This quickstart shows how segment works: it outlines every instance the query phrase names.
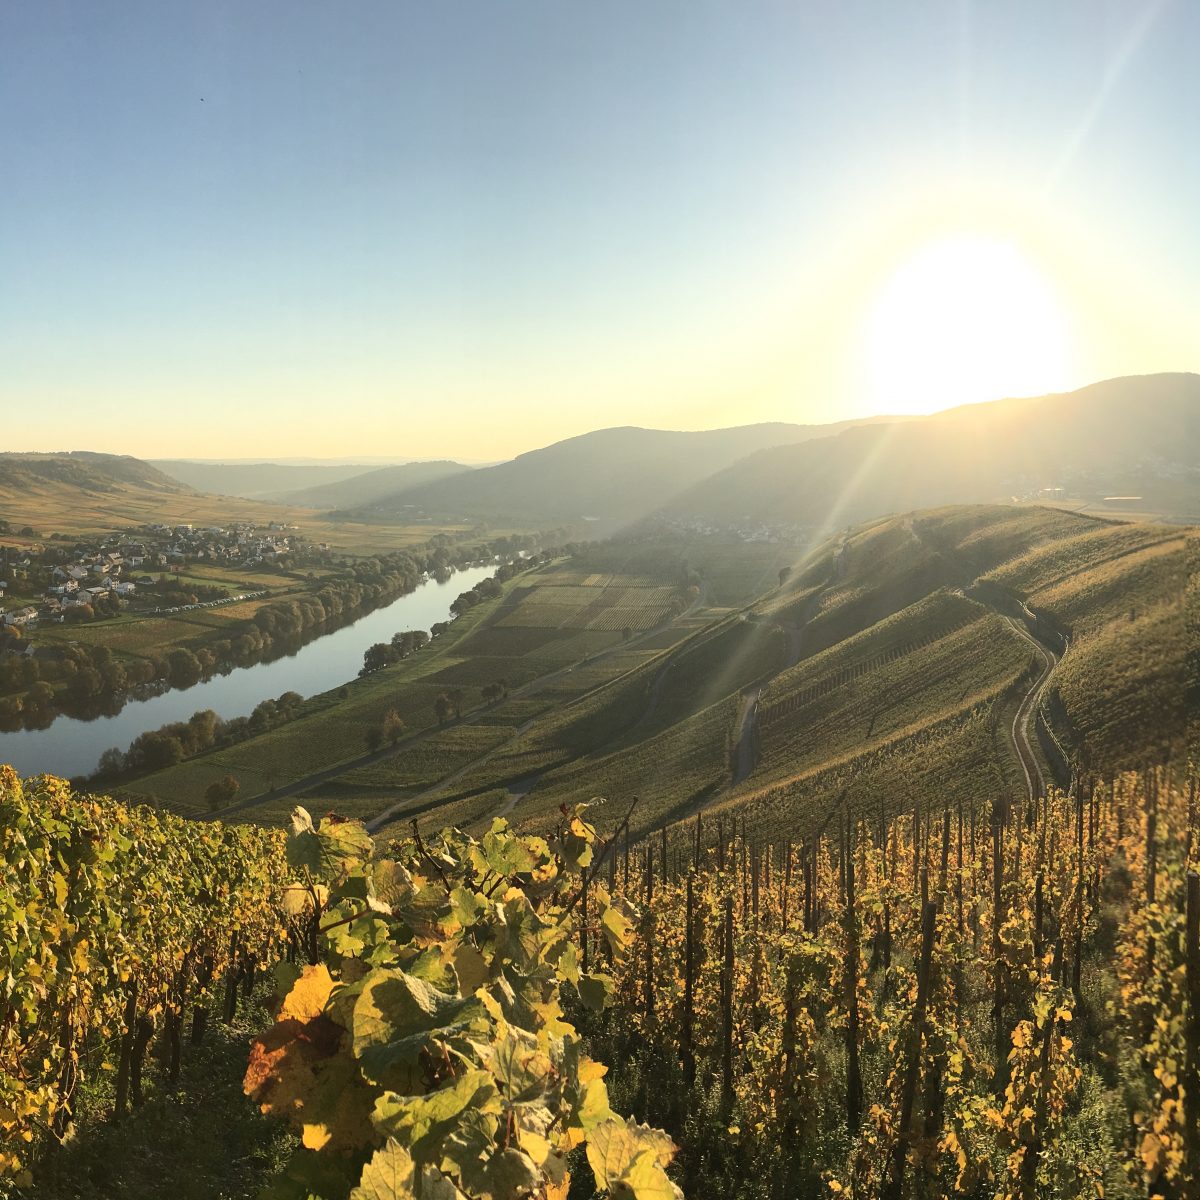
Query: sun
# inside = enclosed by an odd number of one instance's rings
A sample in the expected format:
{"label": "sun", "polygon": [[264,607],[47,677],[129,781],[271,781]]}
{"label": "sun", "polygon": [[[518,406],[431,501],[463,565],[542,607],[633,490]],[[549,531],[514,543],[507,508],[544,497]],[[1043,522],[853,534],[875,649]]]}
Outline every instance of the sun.
{"label": "sun", "polygon": [[1067,389],[1071,376],[1070,320],[1053,284],[1014,240],[975,234],[954,234],[926,242],[902,263],[881,287],[868,314],[864,336],[865,366],[876,411],[907,414],[927,413],[958,404]]}

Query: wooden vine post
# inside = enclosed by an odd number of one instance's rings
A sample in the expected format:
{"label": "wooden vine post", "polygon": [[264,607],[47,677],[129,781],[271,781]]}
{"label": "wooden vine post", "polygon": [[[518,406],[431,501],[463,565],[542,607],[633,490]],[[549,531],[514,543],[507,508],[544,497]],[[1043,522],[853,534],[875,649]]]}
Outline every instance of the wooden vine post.
{"label": "wooden vine post", "polygon": [[994,1036],[995,1092],[1002,1096],[1008,1080],[1008,1060],[1009,1037],[1004,1021],[1004,997],[1005,979],[1000,931],[1004,920],[1003,903],[1003,833],[1002,814],[998,805],[993,805],[991,826],[993,851],[993,897],[992,932],[993,980],[992,1012]]}
{"label": "wooden vine post", "polygon": [[682,1038],[682,1058],[686,1084],[690,1090],[695,1078],[695,1057],[693,1039],[694,1013],[695,939],[694,875],[689,873],[686,880],[684,1003]]}
{"label": "wooden vine post", "polygon": [[845,1001],[847,1013],[845,1040],[847,1060],[846,1109],[847,1131],[852,1138],[860,1127],[862,1107],[862,1085],[859,1061],[859,1019],[858,996],[859,966],[859,944],[855,897],[854,826],[848,817],[844,841],[845,877],[846,881],[845,908]]}
{"label": "wooden vine post", "polygon": [[1185,942],[1187,1010],[1185,1029],[1186,1052],[1183,1085],[1184,1097],[1185,1173],[1192,1186],[1200,1189],[1200,874],[1189,869],[1186,879],[1186,903]]}
{"label": "wooden vine post", "polygon": [[645,929],[645,983],[644,1006],[645,1017],[648,1024],[653,1022],[655,1014],[654,973],[655,969],[654,956],[654,915],[652,906],[654,878],[653,853],[648,849],[646,855],[645,901],[646,913],[644,925]]}
{"label": "wooden vine post", "polygon": [[936,905],[929,901],[922,911],[922,941],[918,970],[917,993],[911,1026],[909,1030],[905,1071],[902,1089],[898,1135],[892,1149],[887,1172],[880,1195],[882,1200],[902,1200],[908,1147],[913,1142],[915,1101],[920,1075],[922,1048],[926,1030],[926,1015],[929,998],[932,955],[936,926]]}
{"label": "wooden vine post", "polygon": [[732,895],[727,895],[725,902],[724,927],[724,961],[722,997],[722,1114],[727,1122],[732,1113],[734,1092],[733,1085],[733,998],[734,976],[734,920]]}

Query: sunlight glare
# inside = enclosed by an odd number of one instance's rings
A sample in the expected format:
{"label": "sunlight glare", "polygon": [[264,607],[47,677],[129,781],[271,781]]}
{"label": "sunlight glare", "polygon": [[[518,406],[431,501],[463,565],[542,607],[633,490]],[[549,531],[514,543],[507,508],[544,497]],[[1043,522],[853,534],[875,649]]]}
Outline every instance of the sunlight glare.
{"label": "sunlight glare", "polygon": [[875,411],[905,414],[927,413],[958,404],[1054,391],[1069,388],[1071,361],[1069,320],[1052,284],[1013,240],[958,234],[929,242],[899,267],[881,289],[869,313],[865,334],[866,363]]}

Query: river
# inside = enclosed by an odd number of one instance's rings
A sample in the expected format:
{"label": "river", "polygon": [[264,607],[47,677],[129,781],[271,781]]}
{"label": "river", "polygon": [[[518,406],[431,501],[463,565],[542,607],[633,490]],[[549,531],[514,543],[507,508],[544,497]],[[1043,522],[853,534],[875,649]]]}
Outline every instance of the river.
{"label": "river", "polygon": [[0,764],[9,763],[22,775],[46,773],[69,777],[91,773],[105,750],[114,747],[124,751],[137,736],[168,723],[187,720],[194,712],[210,708],[225,719],[249,715],[259,702],[292,690],[306,697],[324,692],[356,677],[366,649],[404,629],[429,629],[434,623],[449,619],[452,600],[494,572],[493,565],[460,569],[446,581],[428,580],[411,592],[360,617],[352,623],[309,642],[290,655],[220,674],[186,689],[176,689],[141,700],[130,699],[117,715],[86,720],[60,715],[48,729],[0,733]]}

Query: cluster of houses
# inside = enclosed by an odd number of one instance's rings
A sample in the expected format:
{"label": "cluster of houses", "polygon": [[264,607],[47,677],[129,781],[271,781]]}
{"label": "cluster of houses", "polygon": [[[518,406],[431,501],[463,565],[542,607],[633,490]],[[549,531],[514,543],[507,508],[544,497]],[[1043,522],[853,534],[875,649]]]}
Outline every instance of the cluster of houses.
{"label": "cluster of houses", "polygon": [[[41,621],[62,621],[72,608],[93,605],[101,598],[114,598],[121,607],[128,603],[140,588],[154,585],[153,571],[180,570],[186,562],[202,562],[250,568],[277,562],[292,551],[291,527],[275,523],[263,531],[252,525],[239,524],[229,527],[154,524],[121,533],[112,533],[90,547],[79,543],[66,555],[53,546],[24,551],[10,563],[6,553],[4,565],[16,567],[28,578],[42,577],[46,590],[37,605],[26,605],[6,611],[0,604],[0,624],[24,629]],[[8,585],[0,581],[0,602]]]}
{"label": "cluster of houses", "polygon": [[741,524],[718,524],[697,516],[678,515],[674,516],[661,515],[656,518],[658,527],[679,534],[704,537],[709,536],[732,537],[743,543],[755,543],[793,545],[802,545],[813,536],[814,531],[805,525],[793,524],[770,525],[748,521]]}

